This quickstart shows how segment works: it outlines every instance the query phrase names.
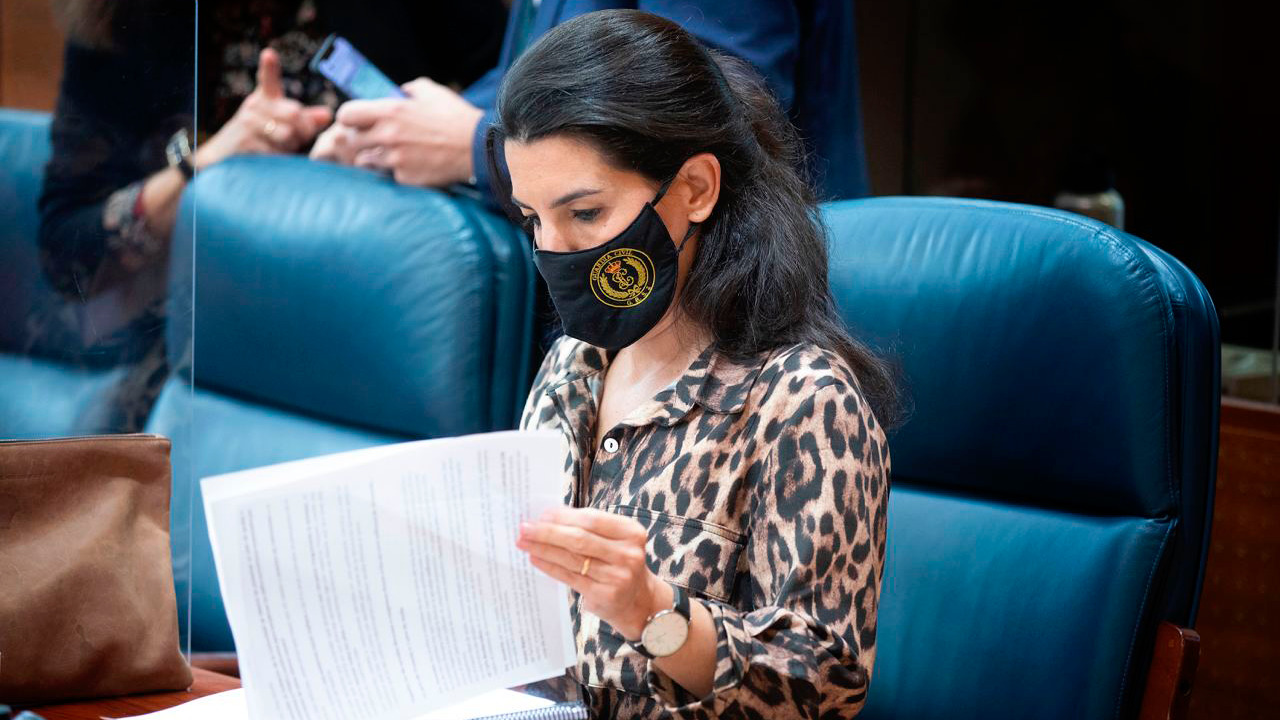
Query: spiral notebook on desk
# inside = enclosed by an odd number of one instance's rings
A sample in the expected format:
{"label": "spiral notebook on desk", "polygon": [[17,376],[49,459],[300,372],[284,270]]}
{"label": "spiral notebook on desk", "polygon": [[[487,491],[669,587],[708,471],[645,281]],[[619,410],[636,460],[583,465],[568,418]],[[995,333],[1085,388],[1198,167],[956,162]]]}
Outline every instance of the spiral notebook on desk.
{"label": "spiral notebook on desk", "polygon": [[511,690],[497,690],[421,716],[413,720],[588,720],[589,714],[585,705],[578,701],[555,703],[550,700]]}
{"label": "spiral notebook on desk", "polygon": [[487,716],[475,720],[588,720],[589,714],[585,705],[579,702],[570,702],[566,703],[559,703],[552,706],[540,709],[520,711],[498,715]]}
{"label": "spiral notebook on desk", "polygon": [[557,703],[530,709],[510,711],[480,716],[467,716],[441,715],[439,720],[588,720],[589,716],[588,710],[582,702],[571,702]]}
{"label": "spiral notebook on desk", "polygon": [[556,432],[495,433],[383,446],[206,478],[201,483],[219,583],[236,644],[248,718],[277,720],[463,720],[512,712],[548,713],[514,716],[510,719],[583,717],[571,706],[511,706],[465,713],[455,708],[497,691],[560,675],[576,661],[566,587],[537,571],[515,545],[519,524],[563,503],[565,440]]}

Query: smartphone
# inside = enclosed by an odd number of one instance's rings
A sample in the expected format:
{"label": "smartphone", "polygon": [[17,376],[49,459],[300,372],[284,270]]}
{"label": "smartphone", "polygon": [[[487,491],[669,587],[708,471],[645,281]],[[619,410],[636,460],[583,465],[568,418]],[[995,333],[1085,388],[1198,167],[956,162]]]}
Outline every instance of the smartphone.
{"label": "smartphone", "polygon": [[360,99],[405,98],[407,94],[371,63],[347,41],[335,33],[326,38],[309,65],[312,71],[320,73],[351,98]]}

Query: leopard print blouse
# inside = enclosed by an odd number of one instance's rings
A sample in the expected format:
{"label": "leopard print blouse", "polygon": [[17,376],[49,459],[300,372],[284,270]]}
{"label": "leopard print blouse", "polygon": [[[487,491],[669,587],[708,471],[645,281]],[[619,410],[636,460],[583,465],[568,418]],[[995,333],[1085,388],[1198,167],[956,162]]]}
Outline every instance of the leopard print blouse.
{"label": "leopard print blouse", "polygon": [[846,362],[833,353],[807,344],[781,348],[749,362],[737,362],[709,348],[673,383],[610,430],[600,448],[594,447],[597,402],[612,354],[565,336],[552,345],[535,380],[522,419],[522,429],[553,428],[565,433],[571,449],[565,463],[567,504],[604,509],[636,519],[649,529],[649,567],[661,578],[681,586],[711,611],[718,637],[713,691],[697,698],[655,668],[606,623],[581,609],[578,595],[571,595],[579,662],[569,672],[596,718],[849,718],[865,704],[875,655],[876,610],[885,557],[890,460],[886,439]]}

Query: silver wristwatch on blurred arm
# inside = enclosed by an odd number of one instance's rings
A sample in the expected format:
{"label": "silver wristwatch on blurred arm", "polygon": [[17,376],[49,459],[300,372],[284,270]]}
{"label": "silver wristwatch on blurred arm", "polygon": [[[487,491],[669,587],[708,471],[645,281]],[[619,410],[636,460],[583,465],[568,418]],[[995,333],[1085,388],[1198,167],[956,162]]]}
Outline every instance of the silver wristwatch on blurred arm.
{"label": "silver wristwatch on blurred arm", "polygon": [[191,161],[193,151],[190,135],[186,128],[181,128],[170,139],[166,145],[165,152],[169,167],[176,167],[188,181],[193,177],[195,169]]}

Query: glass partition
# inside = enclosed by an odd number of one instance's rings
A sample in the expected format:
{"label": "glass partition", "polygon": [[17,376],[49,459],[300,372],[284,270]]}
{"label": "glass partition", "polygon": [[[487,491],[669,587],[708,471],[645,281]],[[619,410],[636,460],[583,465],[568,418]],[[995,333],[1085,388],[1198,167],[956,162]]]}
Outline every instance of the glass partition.
{"label": "glass partition", "polygon": [[205,523],[199,480],[210,475],[388,442],[510,428],[515,424],[535,365],[534,278],[528,238],[486,203],[467,131],[447,173],[427,178],[396,173],[376,147],[355,156],[338,146],[343,133],[322,136],[340,104],[354,96],[404,98],[413,80],[472,112],[493,102],[485,73],[499,62],[509,4],[499,0],[454,5],[306,0],[200,3],[190,0],[1,0],[0,5],[0,440],[155,435],[171,440],[170,547],[181,646],[190,657],[234,652]]}
{"label": "glass partition", "polygon": [[[196,128],[195,85],[196,3],[192,0],[153,3],[140,0],[5,0],[0,5],[0,440],[118,437],[134,433],[159,434],[171,440],[172,478],[169,514],[171,557],[159,557],[158,548],[124,544],[96,548],[126,568],[172,562],[179,627],[177,641],[186,650],[192,508],[185,450],[191,431],[189,368],[191,356],[191,273],[173,266],[192,262],[191,225],[177,219],[188,180],[182,169],[184,150]],[[94,517],[95,508],[74,508],[67,519]],[[36,475],[25,482],[47,482]]]}

